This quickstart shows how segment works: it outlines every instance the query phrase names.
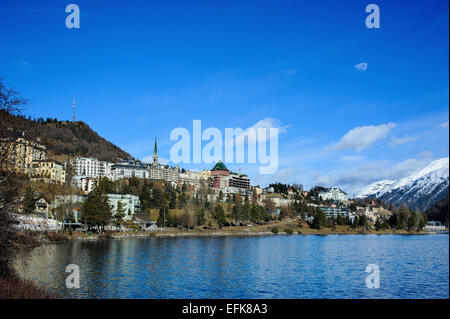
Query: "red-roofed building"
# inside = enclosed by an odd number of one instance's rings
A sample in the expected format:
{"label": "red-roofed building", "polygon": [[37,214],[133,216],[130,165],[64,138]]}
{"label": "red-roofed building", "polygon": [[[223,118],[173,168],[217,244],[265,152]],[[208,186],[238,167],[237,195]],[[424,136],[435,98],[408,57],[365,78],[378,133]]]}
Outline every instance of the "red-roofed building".
{"label": "red-roofed building", "polygon": [[213,179],[213,187],[216,188],[221,188],[225,185],[221,185],[221,177],[224,176],[229,176],[230,172],[227,168],[222,161],[219,160],[216,164],[211,171],[211,175]]}

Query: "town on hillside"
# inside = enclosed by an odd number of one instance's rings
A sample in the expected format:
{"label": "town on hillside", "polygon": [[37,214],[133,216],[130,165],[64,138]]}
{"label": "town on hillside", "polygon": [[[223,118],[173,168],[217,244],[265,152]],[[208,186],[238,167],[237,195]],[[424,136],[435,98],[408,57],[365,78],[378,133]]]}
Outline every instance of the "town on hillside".
{"label": "town on hillside", "polygon": [[[259,230],[284,231],[288,233],[305,229],[337,231],[383,231],[396,230],[419,231],[427,227],[431,230],[443,230],[443,226],[434,222],[428,223],[426,215],[418,211],[412,211],[405,205],[398,207],[384,203],[377,199],[350,199],[347,193],[336,187],[327,188],[315,187],[307,191],[300,185],[271,184],[265,188],[251,185],[249,175],[230,171],[222,161],[218,161],[211,169],[195,172],[159,163],[156,138],[151,164],[131,159],[121,159],[115,162],[101,161],[96,158],[74,157],[62,162],[48,157],[46,146],[37,141],[29,140],[23,135],[18,138],[1,138],[2,153],[7,156],[3,169],[10,170],[29,180],[21,198],[21,203],[18,207],[18,228],[42,231],[68,230],[87,233],[109,231],[150,231],[174,229],[225,229],[232,227],[260,227]],[[278,230],[278,225],[288,225]]]}

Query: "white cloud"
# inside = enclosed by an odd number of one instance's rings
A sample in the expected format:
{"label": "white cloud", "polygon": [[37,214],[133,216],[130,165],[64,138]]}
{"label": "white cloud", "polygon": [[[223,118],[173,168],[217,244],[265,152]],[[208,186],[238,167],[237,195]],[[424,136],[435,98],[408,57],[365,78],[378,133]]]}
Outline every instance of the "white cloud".
{"label": "white cloud", "polygon": [[448,128],[449,126],[449,121],[445,121],[447,122],[444,122],[438,125],[437,127],[442,128]]}
{"label": "white cloud", "polygon": [[395,127],[395,123],[389,123],[376,126],[371,125],[367,126],[356,127],[349,131],[341,138],[339,142],[335,143],[325,149],[344,149],[348,148],[353,149],[360,151],[366,148],[371,144],[376,141],[385,138],[391,129]]}
{"label": "white cloud", "polygon": [[278,182],[287,184],[291,184],[298,183],[302,181],[304,176],[301,176],[302,169],[298,167],[285,167],[287,168],[280,169],[275,173],[270,175],[268,174],[258,174],[252,177],[252,185],[267,185],[271,183],[276,183]]}
{"label": "white cloud", "polygon": [[352,162],[361,160],[365,158],[364,156],[355,155],[351,156],[353,155],[349,156],[344,156],[340,157],[340,159],[341,161]]}
{"label": "white cloud", "polygon": [[[236,136],[236,145],[248,143],[255,143],[259,141],[250,135],[250,138],[246,138],[248,134],[251,129],[255,129],[256,134],[258,128],[264,128],[268,129],[273,128],[278,128],[278,135],[283,134],[281,133],[286,133],[289,126],[282,126],[279,120],[273,118],[267,117],[259,121],[250,127],[244,130],[242,134]],[[259,138],[261,142],[268,141],[269,138],[268,134]],[[227,147],[232,147],[233,140],[224,141]],[[266,131],[269,133],[269,130]]]}
{"label": "white cloud", "polygon": [[288,125],[284,126],[282,126],[280,121],[277,119],[267,117],[262,120],[259,121],[252,126],[250,127],[255,129],[260,128],[277,128],[278,130],[278,134],[285,133],[287,132]]}
{"label": "white cloud", "polygon": [[407,143],[416,141],[418,139],[417,137],[405,136],[400,138],[394,137],[392,137],[390,144],[390,146],[393,146]]}
{"label": "white cloud", "polygon": [[278,170],[274,175],[273,173],[272,180],[275,181],[282,182],[292,180],[292,178],[296,176],[300,171],[299,169],[290,167],[289,167],[282,169]]}
{"label": "white cloud", "polygon": [[354,68],[360,71],[366,71],[368,67],[368,63],[364,62],[360,63],[359,63],[355,65],[354,64]]}

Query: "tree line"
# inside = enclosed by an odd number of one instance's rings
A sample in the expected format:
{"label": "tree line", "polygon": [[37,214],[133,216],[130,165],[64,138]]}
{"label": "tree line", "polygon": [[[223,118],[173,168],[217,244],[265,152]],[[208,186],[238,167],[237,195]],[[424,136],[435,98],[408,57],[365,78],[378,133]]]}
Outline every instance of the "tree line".
{"label": "tree line", "polygon": [[83,223],[87,224],[90,229],[94,228],[104,230],[105,226],[110,224],[120,227],[123,223],[124,213],[121,206],[116,209],[117,213],[113,215],[109,204],[107,194],[111,193],[120,194],[131,194],[139,197],[142,211],[149,213],[154,209],[158,210],[157,226],[182,227],[189,229],[197,226],[218,227],[237,225],[243,225],[249,223],[259,224],[273,219],[274,205],[270,202],[265,205],[259,205],[255,202],[251,203],[249,197],[236,194],[224,197],[219,196],[217,203],[207,200],[212,191],[206,184],[201,186],[194,196],[188,191],[186,183],[179,187],[173,187],[170,183],[163,181],[155,181],[133,177],[132,178],[113,181],[106,178],[100,179],[94,188],[88,195],[81,209],[81,218]]}
{"label": "tree line", "polygon": [[[378,216],[373,225],[376,230],[406,230],[411,232],[420,231],[427,225],[427,214],[410,210],[406,204],[402,204],[402,206],[398,209],[394,206],[391,207],[392,214],[388,217],[382,217]],[[368,228],[370,223],[369,220],[365,214],[357,214],[351,220],[349,216],[340,215],[327,217],[325,213],[320,208],[316,207],[311,211],[313,212],[308,215],[314,219],[310,222],[310,226],[315,229],[321,229],[325,227],[329,227],[333,228],[337,225],[344,226],[348,226],[355,229],[359,227]]]}

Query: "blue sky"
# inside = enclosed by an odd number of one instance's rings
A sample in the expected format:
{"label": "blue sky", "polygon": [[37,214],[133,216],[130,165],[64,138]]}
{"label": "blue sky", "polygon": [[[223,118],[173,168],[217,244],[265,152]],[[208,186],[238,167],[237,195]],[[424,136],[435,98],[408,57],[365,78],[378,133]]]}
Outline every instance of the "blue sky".
{"label": "blue sky", "polygon": [[[260,122],[285,128],[279,136],[279,169],[275,175],[259,175],[257,164],[230,164],[230,168],[249,173],[253,184],[267,185],[271,181],[304,184],[307,188],[317,184],[328,186],[337,185],[350,193],[375,180],[399,178],[435,159],[449,155],[449,72],[449,14],[448,1],[163,1],[71,1],[18,1],[0,2],[0,35],[2,39],[0,54],[0,76],[31,101],[26,113],[32,116],[72,119],[72,97],[77,96],[77,118],[86,122],[101,135],[138,158],[143,159],[152,154],[154,138],[158,138],[160,157],[168,159],[173,142],[169,140],[170,132],[178,126],[192,130],[192,120],[201,119],[203,128],[248,128]],[[80,29],[66,29],[65,5],[76,2],[81,12]],[[380,8],[380,29],[365,28],[365,6],[375,2]],[[184,168],[198,169],[211,168],[208,164],[180,164]],[[365,70],[354,67],[362,62],[368,66]]]}

